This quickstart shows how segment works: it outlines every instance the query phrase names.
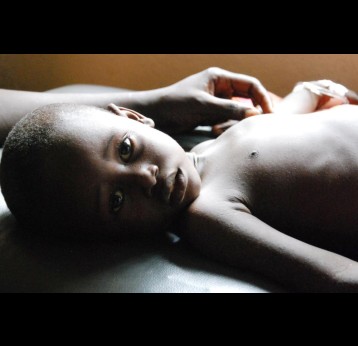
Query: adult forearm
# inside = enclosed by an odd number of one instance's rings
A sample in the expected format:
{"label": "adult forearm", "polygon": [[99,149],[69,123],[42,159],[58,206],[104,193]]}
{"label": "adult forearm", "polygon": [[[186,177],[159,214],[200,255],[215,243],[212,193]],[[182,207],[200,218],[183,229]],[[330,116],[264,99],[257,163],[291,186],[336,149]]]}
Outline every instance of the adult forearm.
{"label": "adult forearm", "polygon": [[91,93],[87,94],[75,93],[56,93],[36,92],[20,91],[0,89],[0,144],[2,145],[7,135],[13,126],[25,115],[35,109],[44,105],[54,103],[71,103],[91,105],[105,108],[109,103],[113,103],[145,113],[146,109],[151,110],[149,115],[156,122],[154,100],[158,100],[162,93],[162,89],[158,89],[149,91],[138,91],[119,93]]}

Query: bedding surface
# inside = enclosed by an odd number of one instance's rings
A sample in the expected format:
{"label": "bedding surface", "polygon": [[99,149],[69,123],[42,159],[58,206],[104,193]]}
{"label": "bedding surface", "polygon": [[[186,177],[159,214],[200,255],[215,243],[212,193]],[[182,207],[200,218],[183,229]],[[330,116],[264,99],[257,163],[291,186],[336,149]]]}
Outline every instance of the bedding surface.
{"label": "bedding surface", "polygon": [[199,255],[187,245],[173,236],[166,237],[144,242],[120,244],[115,242],[77,242],[48,238],[26,234],[19,230],[13,217],[7,208],[1,194],[0,199],[0,292],[141,292],[145,293],[160,292],[278,292],[283,291],[277,286],[264,279],[253,274],[240,271],[234,268],[226,267]]}

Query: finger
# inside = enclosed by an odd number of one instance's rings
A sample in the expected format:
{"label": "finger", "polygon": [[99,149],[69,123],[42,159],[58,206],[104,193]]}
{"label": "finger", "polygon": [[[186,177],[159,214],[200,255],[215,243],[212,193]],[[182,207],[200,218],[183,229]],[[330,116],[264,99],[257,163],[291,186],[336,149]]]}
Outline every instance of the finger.
{"label": "finger", "polygon": [[229,121],[212,126],[212,134],[217,137],[218,136],[222,134],[224,132],[229,128],[238,123],[240,122],[236,120],[227,120]]}
{"label": "finger", "polygon": [[228,97],[237,96],[242,96],[252,98],[255,104],[256,105],[260,105],[265,113],[273,113],[273,107],[271,99],[267,91],[258,79],[242,74],[238,74],[223,70],[218,69],[216,73],[217,73],[215,80],[215,96],[222,96],[224,95]]}
{"label": "finger", "polygon": [[[268,92],[258,80],[254,78],[250,78],[245,85],[246,90],[242,91],[243,86],[242,82],[236,81],[238,80],[232,82],[235,92],[241,92],[246,92],[246,96],[250,97],[254,102],[255,105],[259,105],[262,109],[264,113],[273,113],[273,107],[271,99]],[[241,87],[241,91],[240,90]]]}
{"label": "finger", "polygon": [[211,124],[215,124],[226,121],[230,119],[237,120],[242,120],[245,118],[255,115],[261,114],[259,109],[255,107],[250,107],[243,105],[238,102],[230,100],[218,98],[219,97],[209,96],[209,101],[210,103],[208,109],[210,109],[210,113],[212,114],[210,122]]}

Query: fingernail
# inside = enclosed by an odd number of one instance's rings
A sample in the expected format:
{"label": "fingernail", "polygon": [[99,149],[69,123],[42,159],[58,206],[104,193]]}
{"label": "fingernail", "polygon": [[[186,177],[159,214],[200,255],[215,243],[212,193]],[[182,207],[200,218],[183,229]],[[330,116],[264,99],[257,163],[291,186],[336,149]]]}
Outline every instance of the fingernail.
{"label": "fingernail", "polygon": [[246,110],[245,113],[245,118],[253,116],[260,114],[259,110],[255,108],[250,108]]}

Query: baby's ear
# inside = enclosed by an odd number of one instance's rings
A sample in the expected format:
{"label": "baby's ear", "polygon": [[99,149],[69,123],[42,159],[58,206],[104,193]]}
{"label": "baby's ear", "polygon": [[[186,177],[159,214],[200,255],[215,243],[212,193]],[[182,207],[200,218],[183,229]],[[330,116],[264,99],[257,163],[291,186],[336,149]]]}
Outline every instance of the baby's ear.
{"label": "baby's ear", "polygon": [[155,124],[153,120],[137,112],[123,107],[119,107],[112,103],[107,106],[108,110],[119,116],[122,116],[137,121],[154,128]]}

